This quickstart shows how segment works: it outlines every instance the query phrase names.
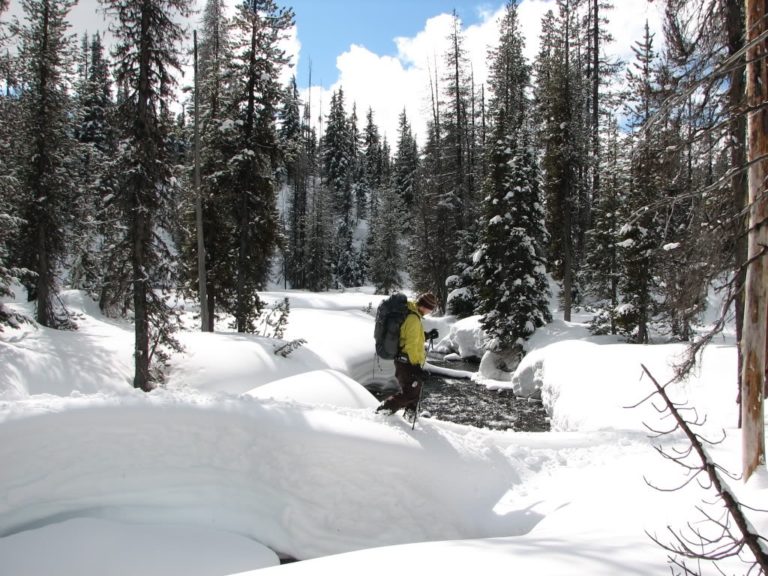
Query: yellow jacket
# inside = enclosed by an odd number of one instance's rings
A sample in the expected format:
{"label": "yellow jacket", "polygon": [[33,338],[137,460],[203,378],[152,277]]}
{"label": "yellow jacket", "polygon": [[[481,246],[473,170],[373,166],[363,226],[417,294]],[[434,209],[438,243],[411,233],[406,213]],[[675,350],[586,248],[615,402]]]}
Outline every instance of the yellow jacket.
{"label": "yellow jacket", "polygon": [[425,363],[426,359],[425,343],[424,332],[422,322],[422,317],[419,313],[415,302],[408,300],[407,305],[410,312],[401,325],[400,332],[399,346],[402,353],[406,355],[410,364],[421,366]]}

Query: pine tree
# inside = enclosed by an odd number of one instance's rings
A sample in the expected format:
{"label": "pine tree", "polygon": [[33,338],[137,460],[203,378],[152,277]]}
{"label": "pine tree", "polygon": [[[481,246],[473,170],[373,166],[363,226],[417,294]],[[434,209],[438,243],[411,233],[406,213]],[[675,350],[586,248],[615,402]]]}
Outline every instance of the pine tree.
{"label": "pine tree", "polygon": [[446,164],[449,169],[450,177],[446,180],[445,201],[452,203],[455,207],[453,214],[459,233],[466,231],[474,224],[476,211],[476,191],[470,187],[470,125],[472,121],[469,113],[470,107],[471,87],[468,82],[468,58],[464,44],[464,37],[460,20],[454,10],[452,28],[449,38],[449,49],[445,55],[446,67],[444,82],[445,88],[441,135],[443,139],[441,143]]}
{"label": "pine tree", "polygon": [[355,225],[353,187],[357,133],[352,127],[352,121],[345,114],[343,89],[339,88],[332,96],[326,127],[326,131],[321,145],[323,174],[326,185],[331,194],[334,219],[337,232],[333,248],[333,269],[336,287],[355,286],[360,275],[358,266],[359,254],[354,246],[353,237]]}
{"label": "pine tree", "polygon": [[78,235],[71,249],[70,280],[71,287],[87,290],[97,297],[105,293],[102,289],[101,247],[109,232],[103,221],[108,218],[103,201],[112,191],[108,167],[115,156],[117,145],[113,127],[114,111],[108,60],[105,56],[101,37],[97,32],[84,47],[87,55],[82,58],[84,79],[79,88],[79,113],[76,136],[80,145],[79,178],[81,189],[82,220],[76,227]]}
{"label": "pine tree", "polygon": [[[18,100],[12,96],[13,83],[12,78],[13,62],[8,52],[4,51],[6,38],[6,28],[4,23],[0,21],[0,73],[6,85],[6,93],[0,93],[0,118],[4,118],[0,125],[0,298],[11,296],[13,283],[17,282],[24,271],[17,268],[11,263],[11,247],[16,241],[23,223],[17,214],[19,183],[15,176],[16,155],[12,136],[17,132],[14,120],[18,118]],[[7,309],[0,301],[0,332],[4,325],[16,325],[20,317]],[[0,2],[0,16],[7,7],[7,2]]]}
{"label": "pine tree", "polygon": [[308,192],[309,196],[307,226],[307,251],[306,262],[304,271],[307,289],[317,292],[327,290],[333,285],[333,255],[334,231],[333,224],[334,220],[330,202],[331,192],[321,183],[319,178],[312,178]]}
{"label": "pine tree", "polygon": [[349,228],[351,224],[353,203],[351,187],[353,158],[351,156],[351,131],[345,109],[343,88],[340,88],[332,94],[329,112],[325,124],[326,128],[322,140],[322,165],[324,178],[333,193],[333,207],[336,214]]}
{"label": "pine tree", "polygon": [[189,15],[189,0],[103,0],[107,9],[116,19],[113,31],[116,41],[117,83],[124,91],[119,102],[119,121],[122,140],[117,164],[122,167],[117,189],[119,207],[127,235],[112,250],[130,254],[133,310],[135,325],[135,362],[134,387],[149,391],[160,375],[153,368],[152,360],[165,360],[164,346],[179,348],[173,336],[174,324],[172,315],[160,290],[174,287],[174,272],[170,259],[170,249],[161,231],[172,229],[169,219],[173,216],[174,170],[168,161],[171,154],[168,143],[170,128],[164,108],[171,98],[175,83],[171,71],[180,67],[178,45],[183,37],[182,29],[172,18],[177,14],[183,18]]}
{"label": "pine tree", "polygon": [[457,232],[454,214],[456,208],[451,195],[444,193],[447,187],[443,161],[438,108],[436,104],[434,117],[439,121],[428,123],[428,135],[414,193],[414,205],[411,218],[411,227],[406,266],[411,280],[413,289],[417,291],[432,290],[442,304],[448,301],[446,281],[456,266],[456,251]]}
{"label": "pine tree", "polygon": [[366,219],[372,216],[371,212],[367,208],[368,202],[372,205],[383,184],[384,154],[378,128],[374,121],[374,111],[369,108],[366,117],[366,123],[363,133],[363,144],[361,158],[361,182],[358,187],[357,202],[357,213],[358,219]]}
{"label": "pine tree", "polygon": [[478,310],[483,316],[481,322],[490,340],[488,346],[491,351],[507,350],[533,334],[534,330],[551,321],[545,265],[544,248],[547,239],[538,173],[529,131],[523,128],[514,136],[505,136],[499,126],[505,124],[503,107],[497,119],[489,195],[485,199],[483,242],[478,253],[476,273],[480,282]]}
{"label": "pine tree", "polygon": [[[660,146],[653,131],[635,131],[631,159],[631,166],[629,192],[622,208],[624,222],[620,231],[620,243],[623,265],[621,288],[624,300],[620,315],[622,322],[634,341],[647,344],[649,338],[649,324],[655,311],[653,296],[657,281],[657,251],[660,247],[660,220],[658,212],[651,207],[660,193],[658,182],[661,163]],[[653,47],[653,37],[646,22],[644,38],[633,47],[636,59],[633,69],[628,72],[628,86],[629,92],[627,104],[628,115],[633,128],[641,128],[647,124],[656,110],[654,75],[654,64],[656,53]]]}
{"label": "pine tree", "polygon": [[[223,0],[208,0],[203,11],[202,28],[200,36],[198,73],[200,186],[206,277],[205,293],[207,301],[200,304],[207,307],[208,331],[213,331],[217,308],[220,301],[226,301],[234,292],[233,267],[230,258],[235,218],[235,212],[232,207],[232,178],[228,162],[233,155],[238,138],[231,115],[232,109],[230,89],[232,76],[230,66],[233,59],[231,32],[232,23],[226,15],[226,8]],[[196,238],[189,238],[186,243],[187,278],[194,291],[198,291],[198,251]]]}
{"label": "pine tree", "polygon": [[544,193],[547,207],[547,229],[551,231],[549,250],[549,267],[554,277],[562,282],[564,320],[570,320],[573,295],[576,290],[577,256],[577,245],[580,202],[580,177],[583,157],[578,147],[580,140],[581,82],[578,68],[575,64],[572,46],[576,14],[573,0],[558,0],[558,18],[550,10],[542,21],[541,47],[537,64],[537,83],[536,88],[537,112],[540,129],[539,137],[543,146]]}
{"label": "pine tree", "polygon": [[544,250],[547,239],[539,177],[529,128],[531,107],[526,94],[528,85],[529,69],[522,52],[523,42],[518,26],[516,4],[509,3],[500,27],[500,36],[497,48],[491,51],[490,109],[493,113],[492,142],[481,224],[481,245],[476,253],[473,275],[478,298],[477,311],[483,315],[482,323],[489,337],[489,349],[496,352],[511,349],[516,343],[529,337],[536,328],[550,321]]}
{"label": "pine tree", "polygon": [[280,113],[280,145],[283,152],[283,160],[285,167],[285,182],[287,198],[286,233],[287,237],[284,249],[284,278],[293,288],[305,288],[305,283],[303,271],[306,255],[307,194],[309,176],[309,168],[308,147],[305,141],[305,127],[302,122],[301,105],[294,75],[288,88],[285,92],[284,100]]}
{"label": "pine tree", "polygon": [[416,182],[415,181],[420,162],[418,146],[404,108],[399,117],[397,150],[394,161],[394,187],[410,220],[410,213],[414,204]]}
{"label": "pine tree", "polygon": [[600,165],[602,172],[600,176],[601,190],[593,205],[593,224],[588,235],[590,249],[587,256],[584,274],[585,287],[598,311],[593,324],[594,332],[602,334],[610,333],[615,334],[617,330],[615,313],[619,303],[619,280],[621,271],[617,244],[619,229],[619,212],[627,186],[628,176],[628,169],[624,160],[625,150],[620,141],[618,121],[612,117],[604,138]]}
{"label": "pine tree", "polygon": [[249,0],[240,6],[235,18],[236,37],[235,48],[237,55],[234,73],[233,100],[237,133],[237,148],[229,161],[232,191],[234,195],[232,207],[237,221],[233,248],[236,254],[234,299],[226,304],[235,317],[236,327],[239,332],[251,331],[263,305],[257,293],[265,286],[273,252],[278,241],[278,218],[275,193],[275,181],[279,155],[276,121],[281,92],[278,80],[281,68],[289,62],[280,43],[293,23],[293,12],[289,9],[279,8],[273,0]]}
{"label": "pine tree", "polygon": [[73,220],[77,200],[71,185],[74,178],[71,153],[73,148],[68,77],[73,66],[74,44],[68,33],[67,14],[74,4],[74,0],[24,0],[23,5],[26,25],[16,31],[21,41],[20,53],[22,88],[21,103],[24,155],[20,172],[20,184],[23,196],[25,227],[20,239],[21,266],[35,271],[35,280],[27,286],[30,299],[37,299],[36,320],[45,327],[68,327],[69,321],[57,307],[60,269],[66,256],[68,237],[67,227]]}

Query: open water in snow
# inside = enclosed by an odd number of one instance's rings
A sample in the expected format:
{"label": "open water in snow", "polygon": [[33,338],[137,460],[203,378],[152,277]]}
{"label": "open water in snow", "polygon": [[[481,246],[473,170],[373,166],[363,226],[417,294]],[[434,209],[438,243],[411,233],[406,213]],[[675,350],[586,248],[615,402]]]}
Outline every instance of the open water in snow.
{"label": "open water in snow", "polygon": [[[431,374],[423,390],[421,406],[421,417],[430,416],[445,421],[491,429],[541,432],[550,430],[549,421],[541,402],[515,398],[511,391],[492,391],[469,380]],[[469,362],[439,362],[430,356],[430,364],[445,366],[452,369],[473,372],[477,370],[477,364]],[[394,391],[389,390],[370,390],[380,400],[390,395]]]}

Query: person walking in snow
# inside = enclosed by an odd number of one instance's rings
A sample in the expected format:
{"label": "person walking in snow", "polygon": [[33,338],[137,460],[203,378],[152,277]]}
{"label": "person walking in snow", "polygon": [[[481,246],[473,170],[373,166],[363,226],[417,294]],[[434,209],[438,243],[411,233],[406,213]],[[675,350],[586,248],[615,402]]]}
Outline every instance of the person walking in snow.
{"label": "person walking in snow", "polygon": [[[422,322],[422,318],[433,311],[438,306],[437,298],[430,292],[426,292],[419,295],[416,300],[407,302],[409,312],[400,326],[399,353],[394,359],[395,369],[395,376],[400,388],[399,392],[385,399],[375,411],[393,414],[403,407],[407,414],[409,411],[416,412],[426,374],[422,366],[426,363],[425,334]],[[430,337],[437,337],[436,333],[430,333]]]}

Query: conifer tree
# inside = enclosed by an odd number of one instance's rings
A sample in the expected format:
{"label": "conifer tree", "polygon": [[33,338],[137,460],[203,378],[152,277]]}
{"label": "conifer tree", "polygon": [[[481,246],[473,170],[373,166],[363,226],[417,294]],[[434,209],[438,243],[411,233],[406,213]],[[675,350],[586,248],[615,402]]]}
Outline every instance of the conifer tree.
{"label": "conifer tree", "polygon": [[308,191],[307,254],[304,272],[307,289],[318,292],[330,289],[333,283],[333,238],[334,230],[333,225],[334,219],[330,201],[331,193],[321,182],[319,178],[313,178]]}
{"label": "conifer tree", "polygon": [[588,235],[589,251],[586,258],[584,276],[585,286],[592,299],[593,305],[598,309],[593,326],[596,333],[616,333],[617,329],[615,320],[619,302],[619,282],[621,271],[617,244],[620,225],[619,213],[627,187],[628,177],[625,159],[625,150],[620,141],[618,121],[612,117],[604,138],[601,156],[600,195],[595,199],[593,207],[593,224]]}
{"label": "conifer tree", "polygon": [[83,66],[84,81],[80,85],[78,96],[79,104],[79,113],[76,136],[80,146],[79,178],[83,208],[81,223],[75,225],[79,233],[71,248],[70,283],[72,287],[87,290],[97,297],[105,293],[102,289],[102,264],[100,260],[102,242],[111,233],[103,223],[109,217],[105,211],[103,199],[112,193],[112,189],[108,167],[114,158],[116,151],[115,131],[112,126],[114,115],[109,67],[100,34],[96,33],[84,47],[87,55],[81,59],[88,64]]}
{"label": "conifer tree", "polygon": [[381,139],[378,128],[374,121],[374,112],[370,107],[366,115],[366,123],[363,133],[362,141],[361,180],[358,190],[356,211],[358,219],[365,219],[372,216],[371,212],[367,208],[368,203],[373,204],[378,193],[383,184],[384,154]]}
{"label": "conifer tree", "polygon": [[471,171],[469,137],[472,119],[469,113],[470,109],[471,87],[468,80],[468,61],[461,22],[454,10],[448,51],[445,55],[446,70],[443,84],[445,88],[441,134],[442,140],[441,144],[446,164],[446,168],[450,167],[446,178],[445,201],[453,204],[455,208],[453,214],[459,234],[466,231],[475,223],[476,205],[476,191],[470,185],[470,175]]}
{"label": "conifer tree", "polygon": [[403,211],[399,196],[391,182],[383,185],[375,199],[377,206],[375,213],[377,217],[372,221],[370,263],[370,272],[371,280],[376,288],[376,293],[389,294],[403,286],[403,282],[400,272],[403,267],[404,262],[402,242],[403,224]]}
{"label": "conifer tree", "polygon": [[456,208],[451,195],[445,193],[447,185],[443,165],[439,106],[436,102],[433,112],[435,121],[428,122],[428,136],[425,144],[423,157],[416,180],[418,184],[414,191],[414,206],[412,212],[410,239],[408,243],[407,268],[413,287],[417,291],[432,290],[443,305],[448,301],[448,294],[446,281],[451,275],[456,266],[456,244],[457,232],[454,214]]}
{"label": "conifer tree", "polygon": [[343,89],[339,88],[332,96],[325,132],[322,144],[322,161],[325,184],[331,195],[334,219],[337,232],[333,248],[333,271],[337,288],[359,284],[359,254],[353,243],[353,237],[355,225],[354,211],[355,203],[353,192],[354,169],[356,161],[355,152],[357,145],[357,129],[352,127],[354,116],[350,119],[345,114]]}
{"label": "conifer tree", "polygon": [[577,241],[579,236],[581,180],[580,176],[583,172],[583,154],[579,147],[584,141],[580,115],[583,110],[582,85],[574,48],[576,9],[574,0],[557,0],[558,15],[548,12],[542,21],[541,48],[538,56],[536,94],[539,135],[543,148],[542,164],[544,193],[547,207],[547,229],[551,231],[548,254],[549,266],[554,278],[562,282],[563,314],[566,321],[570,320],[573,295],[576,291],[577,257]]}
{"label": "conifer tree", "polygon": [[233,249],[236,255],[234,268],[236,276],[233,298],[227,305],[235,317],[238,332],[252,331],[263,304],[257,294],[265,286],[273,252],[278,241],[278,218],[275,193],[275,182],[279,156],[276,120],[281,93],[278,74],[289,61],[280,43],[293,23],[293,13],[290,9],[279,8],[273,0],[249,0],[240,5],[235,17],[235,48],[236,54],[233,90],[234,119],[237,127],[237,148],[228,163],[232,175],[231,188],[234,195],[232,207],[237,220]]}
{"label": "conifer tree", "polygon": [[57,308],[60,268],[66,256],[68,225],[73,219],[77,199],[71,185],[74,178],[72,151],[73,147],[70,107],[69,78],[74,62],[74,42],[68,31],[67,15],[73,5],[74,0],[23,0],[26,24],[16,31],[20,39],[20,54],[22,86],[21,108],[24,137],[20,143],[24,148],[19,182],[23,195],[23,209],[25,228],[20,239],[21,266],[35,271],[34,282],[27,285],[29,298],[36,299],[36,320],[45,327],[61,327],[69,325],[69,321]]}
{"label": "conifer tree", "polygon": [[[198,113],[200,149],[200,186],[206,277],[205,293],[207,302],[201,302],[201,306],[207,306],[208,331],[213,331],[217,308],[221,300],[225,302],[234,293],[233,267],[230,258],[236,211],[232,207],[232,176],[228,163],[234,152],[238,138],[232,118],[231,89],[232,77],[230,64],[233,60],[231,21],[226,14],[226,7],[223,0],[208,0],[203,11],[199,47],[198,86],[199,109]],[[187,243],[187,277],[197,291],[198,252],[196,239],[190,238]]]}
{"label": "conifer tree", "polygon": [[[0,93],[0,118],[4,118],[0,125],[0,298],[13,296],[13,285],[26,272],[12,264],[11,249],[16,242],[24,223],[18,215],[18,204],[20,188],[15,172],[17,147],[13,145],[15,137],[18,133],[18,99],[12,96],[13,80],[13,63],[9,53],[4,51],[7,34],[6,24],[0,21],[0,72],[6,84],[6,93]],[[0,331],[7,325],[15,326],[23,318],[7,309],[0,301]],[[7,6],[7,2],[0,2],[0,17]]]}
{"label": "conifer tree", "polygon": [[[622,322],[634,341],[647,344],[649,338],[649,324],[655,310],[653,296],[657,280],[657,252],[660,247],[660,221],[658,212],[651,207],[659,195],[659,178],[661,162],[660,147],[653,131],[635,131],[631,159],[631,166],[629,192],[622,207],[623,223],[620,233],[620,243],[623,266],[621,289],[624,301]],[[657,109],[654,67],[656,53],[653,47],[653,37],[646,22],[644,38],[633,47],[636,59],[628,75],[628,114],[633,128],[643,128]]]}
{"label": "conifer tree", "polygon": [[418,146],[404,108],[399,117],[397,150],[394,160],[394,187],[406,212],[409,216],[414,204],[416,182],[415,181],[420,161]]}
{"label": "conifer tree", "polygon": [[550,321],[549,305],[544,252],[544,247],[547,237],[544,227],[544,215],[536,163],[529,130],[522,128],[513,136],[505,136],[498,127],[505,124],[503,107],[499,112],[494,139],[496,144],[490,174],[490,189],[485,201],[483,241],[478,253],[476,272],[479,282],[479,297],[478,310],[483,316],[481,322],[490,340],[489,349],[495,351],[507,350],[533,334],[534,330]]}
{"label": "conifer tree", "polygon": [[284,273],[286,281],[294,288],[305,288],[305,283],[303,270],[306,258],[306,236],[309,172],[308,146],[305,140],[307,132],[302,120],[298,90],[294,75],[286,92],[280,114],[280,141],[285,169],[285,184],[288,190],[286,228],[287,239],[284,249]]}
{"label": "conifer tree", "polygon": [[491,53],[490,109],[493,113],[492,145],[480,228],[481,244],[475,256],[474,277],[478,296],[477,311],[483,315],[482,323],[490,339],[489,348],[496,352],[509,349],[520,340],[529,337],[535,329],[550,320],[544,252],[547,236],[544,227],[544,216],[539,174],[532,149],[532,139],[529,128],[531,107],[526,95],[529,73],[523,53],[523,41],[518,25],[516,4],[509,3],[501,23],[499,45]]}
{"label": "conifer tree", "polygon": [[171,153],[168,142],[170,129],[165,107],[170,100],[175,83],[171,73],[180,66],[178,46],[183,37],[182,27],[172,19],[177,15],[187,17],[190,9],[188,0],[102,0],[108,11],[116,20],[112,29],[116,41],[117,83],[124,91],[119,101],[120,153],[117,163],[122,169],[117,187],[118,201],[123,223],[127,226],[126,235],[112,250],[130,253],[133,310],[135,325],[135,362],[134,387],[149,391],[159,377],[152,360],[164,360],[163,346],[179,347],[173,336],[174,324],[172,314],[159,290],[173,287],[175,272],[170,259],[170,249],[162,231],[173,229],[169,221],[173,214],[174,184],[174,170],[169,161]]}

